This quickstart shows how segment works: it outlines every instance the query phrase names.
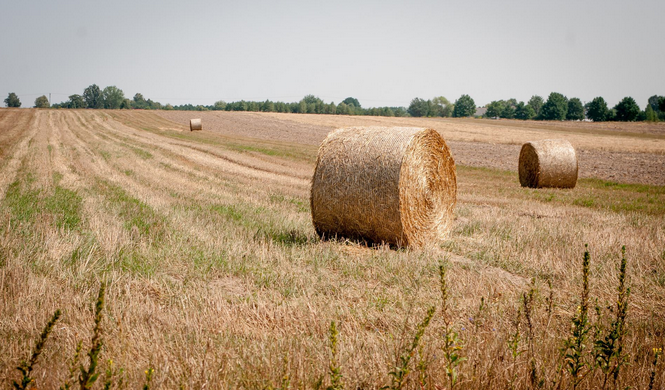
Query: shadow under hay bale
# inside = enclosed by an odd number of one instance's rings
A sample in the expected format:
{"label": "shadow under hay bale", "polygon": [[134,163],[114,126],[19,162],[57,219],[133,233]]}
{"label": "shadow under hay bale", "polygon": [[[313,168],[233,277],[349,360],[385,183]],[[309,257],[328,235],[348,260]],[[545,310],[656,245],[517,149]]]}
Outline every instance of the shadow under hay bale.
{"label": "shadow under hay bale", "polygon": [[311,208],[314,227],[318,235],[324,237],[345,237],[395,245],[419,247],[435,243],[449,231],[452,223],[457,191],[455,164],[448,147],[440,134],[431,129],[396,127],[350,127],[336,130],[330,133],[320,146],[311,189]]}
{"label": "shadow under hay bale", "polygon": [[190,122],[190,131],[201,130],[202,130],[202,120],[200,119],[191,119]]}
{"label": "shadow under hay bale", "polygon": [[522,187],[541,188],[574,188],[576,184],[578,175],[578,163],[576,153],[574,148],[568,140],[554,139],[528,142],[523,145],[519,157],[519,179]]}

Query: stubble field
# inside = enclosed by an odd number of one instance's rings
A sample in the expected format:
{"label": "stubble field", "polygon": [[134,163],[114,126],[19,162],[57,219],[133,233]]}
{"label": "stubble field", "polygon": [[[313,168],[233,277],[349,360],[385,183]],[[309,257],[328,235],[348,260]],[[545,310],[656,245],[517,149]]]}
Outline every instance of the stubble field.
{"label": "stubble field", "polygon": [[[592,322],[599,326],[613,317],[605,307],[615,304],[621,245],[626,245],[630,294],[626,346],[630,366],[622,369],[618,382],[644,389],[649,382],[654,350],[665,342],[665,126],[632,124],[622,126],[501,121],[360,117],[256,113],[1,109],[0,122],[0,387],[18,378],[17,364],[27,358],[40,332],[55,310],[63,309],[33,373],[38,388],[56,388],[65,383],[78,341],[83,340],[82,364],[86,365],[95,301],[101,283],[107,285],[100,370],[113,366],[129,389],[145,383],[145,369],[154,368],[154,388],[324,388],[331,385],[329,326],[334,321],[339,332],[337,361],[345,388],[376,388],[395,384],[395,368],[430,306],[438,308],[410,362],[404,384],[408,388],[450,388],[442,328],[447,321],[458,333],[466,361],[458,367],[460,388],[531,387],[533,368],[545,388],[569,386],[572,382],[560,351],[580,302],[582,253],[589,243]],[[430,127],[440,132],[449,144],[458,165],[458,199],[454,229],[441,245],[421,251],[365,246],[357,242],[319,240],[314,233],[309,210],[309,187],[318,145],[332,128],[349,125],[388,125]],[[526,140],[567,137],[579,151],[581,180],[574,190],[536,190],[520,188],[516,170],[519,147]],[[447,315],[442,315],[439,264],[446,265],[449,296]],[[582,379],[581,388],[603,382],[603,371],[596,369]],[[531,325],[526,325],[522,294],[532,290]],[[195,116],[203,119],[204,132],[188,132],[187,122]],[[661,363],[655,379],[665,380]],[[598,321],[595,304],[607,318]]]}

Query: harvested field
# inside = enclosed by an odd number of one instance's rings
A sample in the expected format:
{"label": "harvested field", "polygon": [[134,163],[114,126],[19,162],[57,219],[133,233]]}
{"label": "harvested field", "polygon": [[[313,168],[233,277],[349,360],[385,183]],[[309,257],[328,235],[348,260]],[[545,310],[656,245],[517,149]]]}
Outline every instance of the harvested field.
{"label": "harvested field", "polygon": [[[407,126],[432,128],[440,132],[450,147],[456,162],[462,165],[516,171],[520,147],[523,143],[533,140],[552,138],[567,138],[578,151],[579,175],[583,178],[597,178],[624,183],[640,183],[665,186],[665,124],[625,123],[551,122],[463,119],[363,117],[325,115],[300,115],[269,113],[227,112],[203,112],[208,131],[230,136],[236,136],[318,146],[328,133],[337,127],[356,126]],[[160,111],[158,115],[184,125],[188,125],[191,114],[186,112]]]}
{"label": "harvested field", "polygon": [[[58,388],[65,383],[79,340],[83,347],[80,363],[88,367],[95,302],[101,282],[107,286],[103,314],[100,389],[111,361],[128,388],[142,388],[148,368],[154,368],[152,388],[325,388],[331,384],[331,321],[337,328],[336,360],[345,387],[374,389],[394,385],[400,356],[412,356],[403,388],[448,388],[443,327],[450,326],[459,340],[457,352],[467,360],[457,367],[461,388],[531,388],[531,367],[547,387],[572,387],[570,372],[556,369],[563,363],[561,349],[580,305],[584,244],[590,244],[590,321],[605,330],[616,315],[605,307],[615,307],[622,244],[627,247],[629,299],[625,348],[630,364],[619,372],[619,387],[647,388],[652,369],[653,349],[665,346],[665,190],[662,170],[657,169],[665,150],[657,128],[647,136],[623,127],[616,135],[596,133],[602,129],[566,129],[579,153],[581,178],[573,190],[521,188],[517,176],[517,157],[523,140],[561,137],[561,129],[520,128],[490,121],[371,118],[245,113],[201,112],[205,130],[189,132],[190,113],[141,111],[0,109],[0,387],[7,388],[20,376],[15,368],[29,356],[37,338],[56,309],[63,310],[33,371],[36,388]],[[420,250],[368,247],[349,240],[319,241],[312,224],[309,196],[318,144],[331,129],[346,125],[388,125],[433,127],[444,136],[456,159],[458,194],[451,234],[437,247]],[[430,306],[436,309],[417,349],[407,351]],[[585,376],[580,388],[598,388],[605,376],[599,368]],[[447,310],[444,314],[439,264],[447,268]],[[665,381],[662,364],[655,371],[657,384]],[[618,168],[628,173],[602,180]]]}

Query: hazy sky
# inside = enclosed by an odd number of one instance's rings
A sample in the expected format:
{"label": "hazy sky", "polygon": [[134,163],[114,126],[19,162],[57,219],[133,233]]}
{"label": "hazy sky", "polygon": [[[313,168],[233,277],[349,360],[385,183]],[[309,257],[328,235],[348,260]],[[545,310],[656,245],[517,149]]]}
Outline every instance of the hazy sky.
{"label": "hazy sky", "polygon": [[191,1],[0,0],[0,99],[4,99],[10,91],[18,94],[24,106],[33,106],[36,97],[51,92],[53,102],[63,101],[94,83],[102,88],[114,84],[130,98],[137,92],[164,104],[212,104],[216,101],[259,100],[299,101],[306,93],[337,103],[349,96],[358,98],[362,106],[407,106],[413,97],[430,98],[443,95],[452,101],[468,93],[479,107],[493,100],[513,98],[526,101],[535,93],[546,98],[551,91],[588,101],[602,95],[611,107],[625,96],[632,96],[643,109],[650,95],[665,95],[664,0],[459,1],[330,1]]}

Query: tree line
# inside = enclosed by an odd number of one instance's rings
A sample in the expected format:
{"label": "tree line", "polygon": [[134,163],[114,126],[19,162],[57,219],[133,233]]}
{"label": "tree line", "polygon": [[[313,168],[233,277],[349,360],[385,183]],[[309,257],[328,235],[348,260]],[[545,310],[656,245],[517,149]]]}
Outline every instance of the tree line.
{"label": "tree line", "polygon": [[[141,93],[136,93],[132,99],[126,98],[123,91],[115,86],[108,86],[103,89],[93,83],[80,94],[70,95],[67,101],[51,105],[45,95],[35,99],[35,108],[68,108],[170,110],[197,111],[239,111],[352,115],[365,115],[395,117],[460,117],[481,116],[487,118],[499,118],[529,120],[581,120],[588,119],[596,122],[607,121],[646,121],[657,122],[665,119],[665,96],[654,95],[650,97],[643,111],[632,97],[626,97],[611,109],[602,97],[597,97],[585,104],[578,98],[568,98],[560,93],[552,92],[545,101],[541,96],[534,95],[527,103],[513,99],[493,101],[479,111],[473,99],[468,95],[462,95],[453,103],[442,96],[427,100],[415,97],[408,107],[383,107],[363,108],[357,98],[349,97],[338,104],[333,102],[327,103],[313,95],[307,95],[298,102],[248,101],[225,102],[220,100],[211,105],[165,105],[144,97]],[[4,101],[7,107],[20,107],[21,103],[16,93],[10,93]]]}

